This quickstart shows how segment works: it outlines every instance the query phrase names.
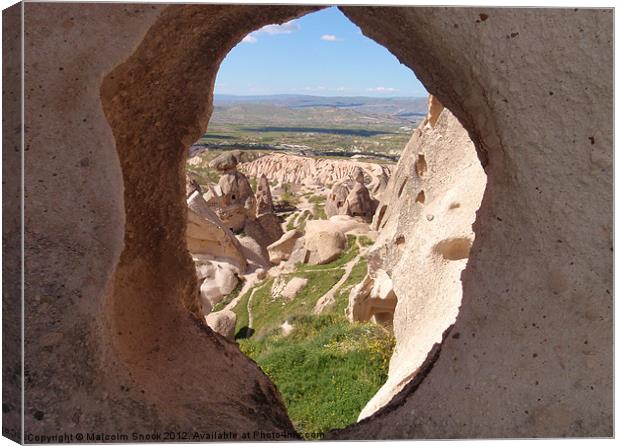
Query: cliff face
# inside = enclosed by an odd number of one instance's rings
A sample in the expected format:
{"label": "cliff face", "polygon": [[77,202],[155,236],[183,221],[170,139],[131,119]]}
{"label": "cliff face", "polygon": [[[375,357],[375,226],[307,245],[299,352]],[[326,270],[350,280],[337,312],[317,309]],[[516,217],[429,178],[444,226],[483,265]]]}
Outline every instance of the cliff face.
{"label": "cliff face", "polygon": [[[474,234],[471,228],[486,185],[486,178],[472,142],[464,129],[450,111],[439,104],[436,98],[431,97],[427,119],[416,130],[403,152],[384,194],[372,225],[381,232],[369,255],[369,279],[388,282],[382,275],[388,273],[397,302],[393,315],[393,328],[396,339],[396,348],[391,360],[388,381],[362,411],[360,418],[365,418],[390,401],[416,374],[434,344],[441,342],[443,333],[455,321],[461,301],[462,291],[460,276],[466,264]],[[384,320],[383,308],[377,303],[377,315]]]}

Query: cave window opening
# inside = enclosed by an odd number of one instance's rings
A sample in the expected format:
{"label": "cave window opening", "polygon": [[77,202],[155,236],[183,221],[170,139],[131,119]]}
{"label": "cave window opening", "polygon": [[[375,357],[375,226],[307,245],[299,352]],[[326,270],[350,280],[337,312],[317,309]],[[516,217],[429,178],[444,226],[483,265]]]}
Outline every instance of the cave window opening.
{"label": "cave window opening", "polygon": [[[335,86],[333,92],[323,85],[287,86],[288,90],[278,91],[265,87],[269,78],[255,69],[251,90],[235,90],[231,85],[253,71],[234,58],[243,57],[257,65],[261,43],[272,43],[277,54],[284,47],[289,54],[296,35],[307,29],[318,30],[319,15],[329,13],[328,25],[340,12],[333,7],[278,25],[269,25],[246,36],[229,54],[221,66],[215,86],[213,113],[205,133],[190,147],[187,174],[199,179],[204,205],[187,206],[209,220],[211,231],[216,233],[206,261],[187,244],[199,270],[215,263],[216,276],[200,283],[200,297],[208,326],[216,328],[215,315],[232,319],[226,336],[237,341],[241,350],[265,370],[274,370],[273,358],[278,358],[278,365],[289,364],[287,383],[276,373],[270,376],[281,391],[295,386],[293,380],[321,379],[320,370],[300,370],[280,341],[288,337],[288,343],[318,355],[326,347],[311,344],[325,319],[350,334],[354,323],[367,324],[376,337],[388,365],[399,333],[394,332],[394,316],[398,300],[396,285],[401,282],[384,269],[371,270],[367,256],[384,229],[390,230],[401,212],[410,212],[419,222],[432,222],[422,214],[393,204],[413,198],[405,187],[409,177],[398,173],[397,164],[415,129],[422,125],[429,105],[425,89],[415,101],[404,97],[401,89],[375,81],[348,93],[347,86]],[[371,410],[374,399],[359,401],[355,410],[333,407],[321,399],[322,391],[309,392],[303,404],[313,404],[323,416],[321,424],[311,426],[321,432],[346,426]],[[448,237],[446,243],[439,242],[427,253],[450,265],[458,264],[468,257],[473,237]],[[328,54],[335,45],[347,45],[355,36],[315,31],[313,45]],[[410,190],[420,181],[433,181],[425,174],[434,156],[415,152],[406,170],[416,173]],[[389,242],[403,256],[423,245],[392,232]],[[422,190],[414,201],[439,217],[440,193],[428,198]],[[337,228],[338,220],[362,226],[371,236]],[[371,395],[389,383],[388,369],[383,365],[380,380],[374,383]],[[327,344],[347,363],[337,341]],[[348,342],[363,351],[363,343],[352,335]],[[300,67],[290,62],[282,71],[300,72]],[[289,409],[298,402],[283,394]],[[303,417],[292,421],[297,425],[308,425]],[[464,203],[456,212],[464,212],[472,207]],[[287,265],[286,274],[276,272],[280,265]],[[280,47],[274,43],[277,39],[289,39]],[[349,365],[367,372],[364,364]],[[381,46],[366,38],[364,45]],[[363,78],[363,69],[350,79]],[[351,381],[344,381],[344,388],[356,385]],[[388,103],[398,103],[399,112]],[[332,163],[332,171],[321,170]],[[417,80],[409,70],[410,82]],[[223,190],[238,192],[228,196]],[[335,70],[337,65],[333,59],[330,66]],[[349,22],[358,37],[359,30]],[[229,229],[218,233],[218,227]],[[251,280],[255,285],[244,287]]]}

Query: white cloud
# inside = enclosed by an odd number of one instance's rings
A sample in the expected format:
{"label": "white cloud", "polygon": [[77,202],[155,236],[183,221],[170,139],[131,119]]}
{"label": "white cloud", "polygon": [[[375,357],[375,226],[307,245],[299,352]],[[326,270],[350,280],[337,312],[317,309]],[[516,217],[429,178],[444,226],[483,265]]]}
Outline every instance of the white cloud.
{"label": "white cloud", "polygon": [[324,86],[307,86],[302,89],[305,91],[324,91],[329,90]]}
{"label": "white cloud", "polygon": [[326,41],[335,41],[340,40],[335,35],[329,34],[325,34],[321,36],[320,39]]}
{"label": "white cloud", "polygon": [[398,89],[390,87],[388,87],[378,86],[380,87],[368,88],[367,91],[372,92],[380,92],[378,93],[385,92],[393,92],[398,91]]}
{"label": "white cloud", "polygon": [[263,32],[271,35],[286,34],[290,34],[300,29],[300,27],[296,20],[292,20],[281,25],[275,24],[265,26],[256,32]]}
{"label": "white cloud", "polygon": [[251,34],[249,34],[243,38],[242,41],[244,43],[254,44],[255,43],[259,40]]}

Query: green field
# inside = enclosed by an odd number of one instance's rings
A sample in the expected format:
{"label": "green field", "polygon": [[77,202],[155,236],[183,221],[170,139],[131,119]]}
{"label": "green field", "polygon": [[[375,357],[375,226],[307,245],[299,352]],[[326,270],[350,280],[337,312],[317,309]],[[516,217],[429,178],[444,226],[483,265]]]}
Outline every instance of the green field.
{"label": "green field", "polygon": [[[332,287],[344,274],[343,266],[359,254],[355,236],[349,236],[347,249],[342,256],[329,264],[317,266],[298,265],[295,271],[283,277],[306,277],[308,282],[295,298],[290,301],[272,296],[271,289],[274,279],[269,279],[255,286],[253,295],[251,290],[244,295],[234,310],[237,315],[236,334],[241,350],[255,361],[275,383],[283,397],[290,417],[299,433],[309,439],[312,433],[322,433],[337,428],[342,428],[356,421],[360,411],[386,380],[389,361],[394,345],[394,337],[382,327],[371,323],[350,323],[344,314],[351,288],[363,279],[367,270],[367,261],[361,257],[354,266],[349,277],[335,297],[335,303],[320,315],[313,314],[313,309],[318,299]],[[286,321],[293,326],[291,333],[284,337],[280,327]],[[249,329],[248,302],[254,323]]]}

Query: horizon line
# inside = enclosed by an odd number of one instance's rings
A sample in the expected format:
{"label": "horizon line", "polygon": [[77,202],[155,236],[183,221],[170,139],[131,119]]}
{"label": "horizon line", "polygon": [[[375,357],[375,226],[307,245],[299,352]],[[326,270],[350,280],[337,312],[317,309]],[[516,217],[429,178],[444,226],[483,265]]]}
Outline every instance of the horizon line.
{"label": "horizon line", "polygon": [[402,98],[410,98],[423,99],[428,97],[428,93],[426,96],[414,96],[410,95],[396,96],[376,96],[359,94],[355,95],[345,95],[341,94],[337,95],[323,95],[315,94],[293,93],[275,93],[253,94],[224,93],[215,93],[214,91],[213,96],[223,96],[246,97],[258,97],[281,96],[296,96],[315,97],[330,98],[343,97],[352,98],[356,97],[375,98],[379,99]]}

